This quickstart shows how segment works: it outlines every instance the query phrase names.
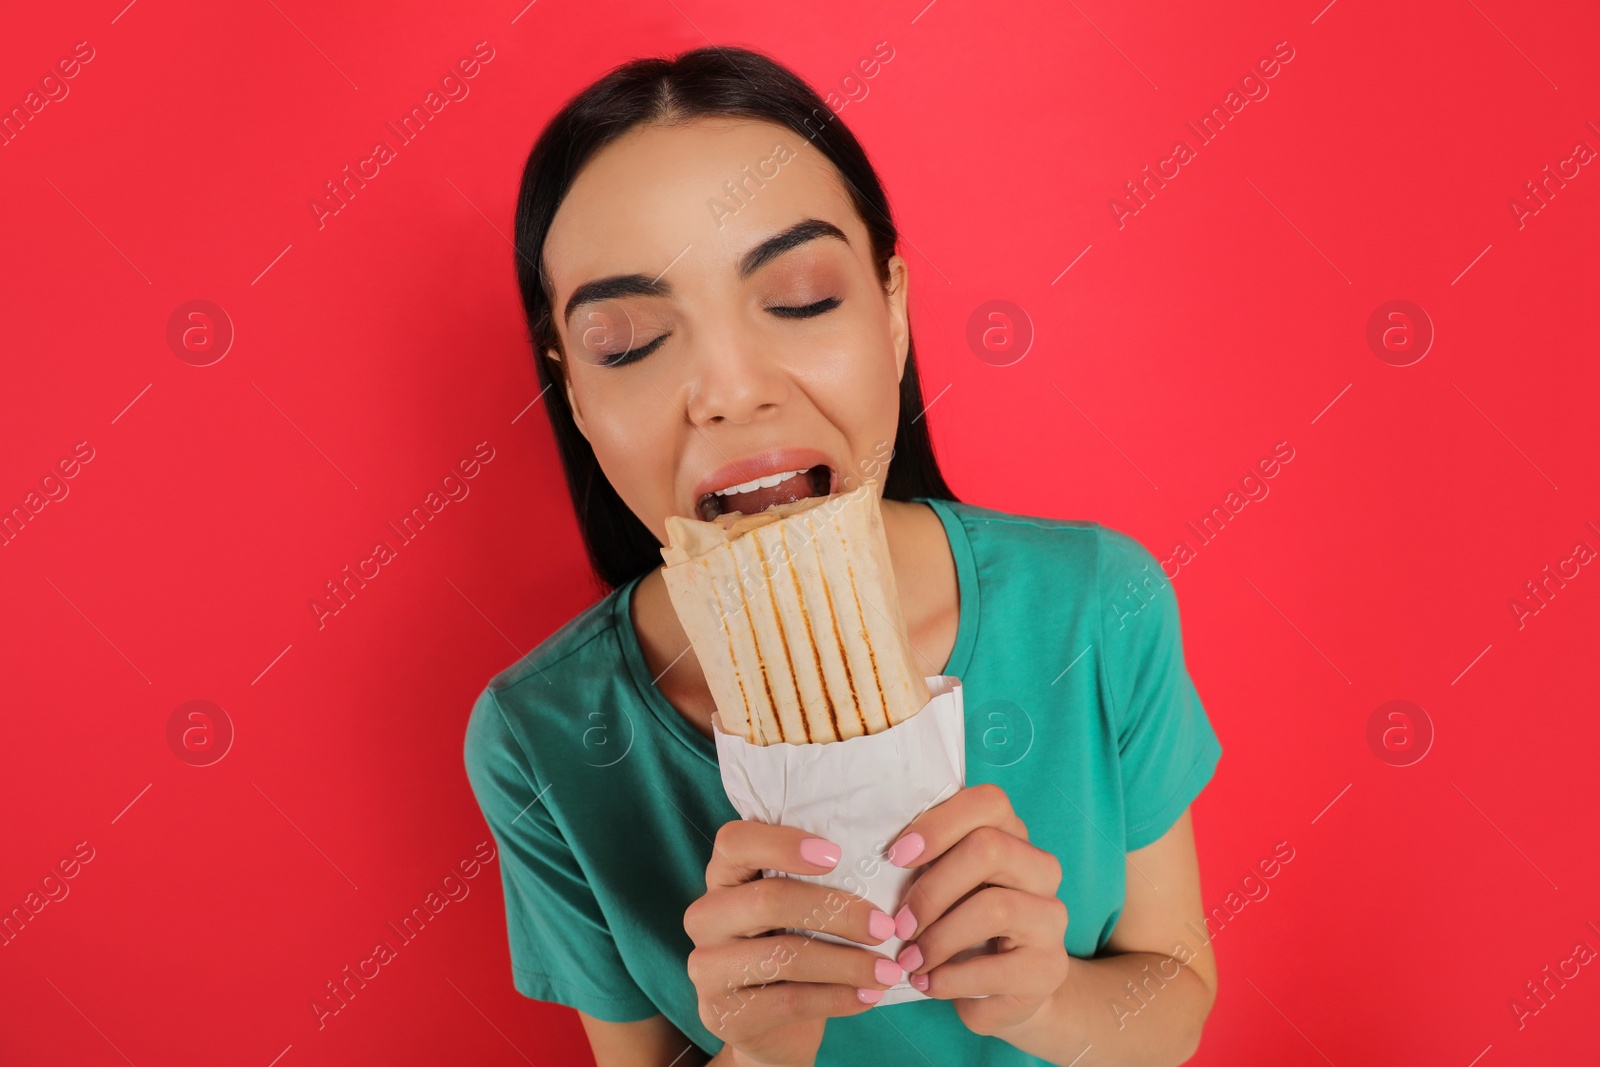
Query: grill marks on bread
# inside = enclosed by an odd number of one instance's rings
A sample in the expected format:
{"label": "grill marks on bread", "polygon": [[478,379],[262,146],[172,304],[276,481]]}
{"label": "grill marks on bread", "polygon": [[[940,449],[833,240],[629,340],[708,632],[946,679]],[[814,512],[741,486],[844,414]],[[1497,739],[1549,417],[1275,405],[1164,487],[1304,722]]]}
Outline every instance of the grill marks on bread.
{"label": "grill marks on bread", "polygon": [[716,524],[669,516],[664,575],[673,606],[700,658],[724,728],[754,744],[824,742],[881,732],[907,719],[927,703],[930,693],[911,656],[881,514],[875,479],[853,491],[824,498],[808,498],[748,516],[725,515]]}

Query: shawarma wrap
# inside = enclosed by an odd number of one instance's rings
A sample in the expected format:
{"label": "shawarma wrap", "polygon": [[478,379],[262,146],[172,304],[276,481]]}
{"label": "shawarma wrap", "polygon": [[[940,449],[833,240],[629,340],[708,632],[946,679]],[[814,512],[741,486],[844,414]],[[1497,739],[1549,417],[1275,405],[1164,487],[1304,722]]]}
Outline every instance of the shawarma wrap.
{"label": "shawarma wrap", "polygon": [[757,514],[728,513],[711,522],[668,516],[664,575],[671,602],[704,671],[723,729],[755,744],[828,742],[882,732],[915,714],[930,701],[930,690],[913,660],[883,526],[876,479],[851,491],[774,505]]}

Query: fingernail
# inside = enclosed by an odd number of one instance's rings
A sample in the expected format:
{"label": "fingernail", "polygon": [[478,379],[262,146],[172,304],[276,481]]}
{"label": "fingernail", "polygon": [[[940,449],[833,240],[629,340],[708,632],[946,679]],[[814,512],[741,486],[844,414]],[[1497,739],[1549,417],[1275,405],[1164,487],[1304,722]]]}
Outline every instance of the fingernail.
{"label": "fingernail", "polygon": [[924,961],[923,955],[916,944],[911,944],[903,949],[896,961],[901,969],[906,972],[910,972],[921,966]]}
{"label": "fingernail", "polygon": [[885,985],[893,985],[899,982],[903,976],[903,970],[895,961],[880,957],[875,963],[875,977],[878,982]]}
{"label": "fingernail", "polygon": [[909,976],[910,984],[916,989],[920,991],[926,991],[929,986],[929,976],[925,974],[914,974]]}
{"label": "fingernail", "polygon": [[909,939],[915,932],[917,927],[917,921],[909,906],[905,905],[897,913],[894,919],[894,932],[896,936],[903,940]]}
{"label": "fingernail", "polygon": [[878,910],[873,910],[869,917],[869,933],[872,938],[881,942],[896,934],[897,927],[895,920],[887,914]]}
{"label": "fingernail", "polygon": [[904,836],[897,841],[890,850],[889,859],[894,865],[905,868],[923,852],[925,845],[924,837],[919,833],[914,832]]}
{"label": "fingernail", "polygon": [[841,857],[840,847],[822,838],[810,837],[803,840],[800,845],[801,856],[809,863],[830,868],[836,865]]}
{"label": "fingernail", "polygon": [[857,993],[858,1000],[865,1004],[870,1005],[875,1004],[881,1000],[883,996],[883,991],[863,988],[858,988]]}

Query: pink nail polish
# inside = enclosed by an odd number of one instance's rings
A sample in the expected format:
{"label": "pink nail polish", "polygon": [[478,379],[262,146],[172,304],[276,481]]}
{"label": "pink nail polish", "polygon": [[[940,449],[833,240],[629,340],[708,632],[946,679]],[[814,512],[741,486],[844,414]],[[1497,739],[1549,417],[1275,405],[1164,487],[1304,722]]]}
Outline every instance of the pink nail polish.
{"label": "pink nail polish", "polygon": [[919,833],[914,832],[904,836],[896,842],[890,850],[889,859],[894,865],[904,868],[909,866],[924,850],[925,844],[923,836]]}
{"label": "pink nail polish", "polygon": [[896,921],[883,911],[873,910],[869,917],[869,933],[872,938],[881,942],[896,934]]}
{"label": "pink nail polish", "polygon": [[917,927],[917,920],[908,905],[904,905],[897,913],[894,919],[894,932],[896,936],[903,940],[909,939],[915,932]]}
{"label": "pink nail polish", "polygon": [[903,971],[910,972],[921,966],[924,961],[920,948],[914,943],[905,947],[898,957],[896,962]]}
{"label": "pink nail polish", "polygon": [[929,976],[925,974],[914,974],[909,976],[910,983],[915,989],[925,992],[929,986]]}
{"label": "pink nail polish", "polygon": [[883,992],[878,990],[862,988],[858,988],[857,993],[858,1000],[865,1004],[871,1005],[879,1002],[882,998]]}
{"label": "pink nail polish", "polygon": [[842,853],[838,845],[821,838],[810,837],[803,840],[800,845],[800,854],[808,863],[831,868],[839,862]]}
{"label": "pink nail polish", "polygon": [[903,976],[903,970],[895,961],[880,957],[875,963],[874,969],[876,981],[885,985],[893,985],[899,982]]}

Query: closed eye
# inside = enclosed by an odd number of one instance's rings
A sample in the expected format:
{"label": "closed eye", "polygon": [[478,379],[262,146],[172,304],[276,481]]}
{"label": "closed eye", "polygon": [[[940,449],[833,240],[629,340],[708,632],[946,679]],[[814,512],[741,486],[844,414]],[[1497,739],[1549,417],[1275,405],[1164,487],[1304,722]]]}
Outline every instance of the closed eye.
{"label": "closed eye", "polygon": [[662,335],[648,344],[613,355],[607,356],[600,361],[603,367],[616,367],[628,364],[654,352],[671,336],[670,332]]}
{"label": "closed eye", "polygon": [[781,318],[808,318],[822,314],[835,308],[843,302],[839,298],[830,297],[816,303],[802,307],[773,307],[766,309]]}
{"label": "closed eye", "polygon": [[[832,310],[843,302],[840,298],[830,297],[812,304],[800,307],[772,307],[766,310],[781,318],[798,319],[814,317]],[[654,352],[671,336],[670,332],[662,335],[648,344],[602,359],[601,365],[607,367],[619,367],[636,361]]]}

